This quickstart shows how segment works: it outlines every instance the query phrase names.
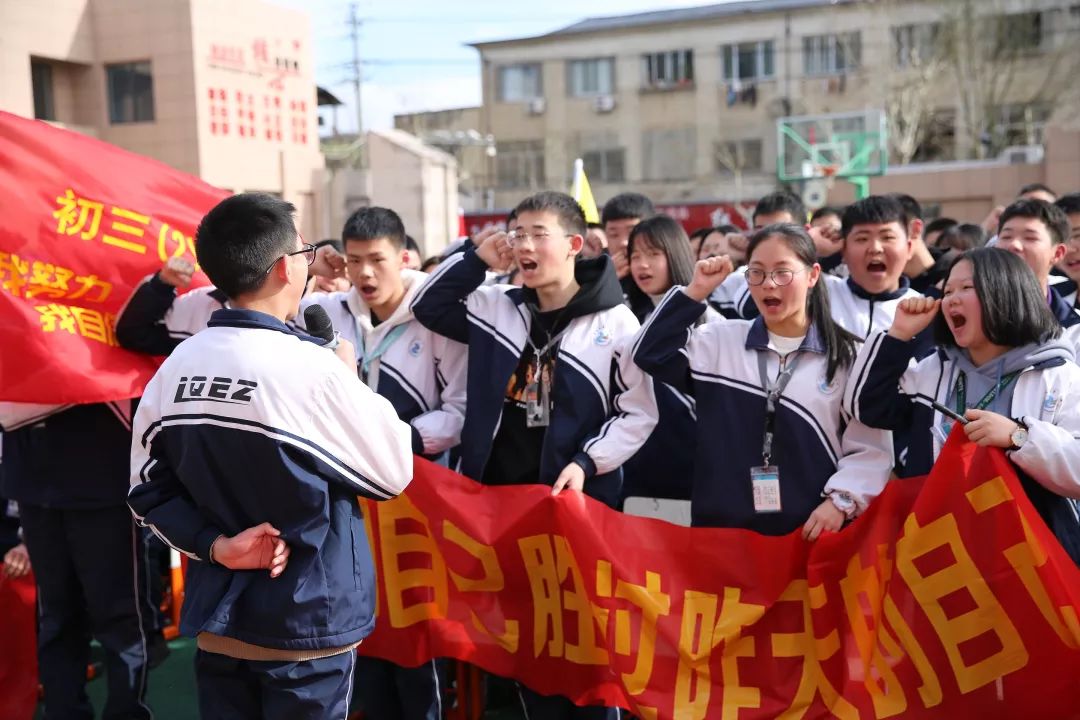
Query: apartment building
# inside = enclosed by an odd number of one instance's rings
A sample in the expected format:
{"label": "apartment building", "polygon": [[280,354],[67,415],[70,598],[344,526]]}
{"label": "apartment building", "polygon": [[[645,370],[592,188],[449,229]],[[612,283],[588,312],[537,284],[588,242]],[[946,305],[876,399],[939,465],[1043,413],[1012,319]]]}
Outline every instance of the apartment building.
{"label": "apartment building", "polygon": [[[787,116],[882,109],[896,134],[909,121],[914,102],[926,108],[911,147],[893,147],[893,162],[946,160],[994,155],[1006,147],[1040,145],[1043,126],[1061,104],[1078,51],[1072,49],[1080,26],[1080,4],[1061,0],[754,0],[693,8],[587,19],[546,35],[474,44],[482,59],[483,101],[477,131],[496,140],[490,188],[493,207],[507,208],[533,189],[569,187],[574,158],[582,157],[596,196],[601,199],[631,188],[665,204],[717,198],[736,201],[760,196],[776,187],[776,119]],[[945,22],[979,24],[978,41],[989,47],[971,53],[974,65],[965,73],[961,56],[933,65],[926,61],[945,45]],[[1011,49],[1007,80],[984,60],[1000,46]],[[957,79],[986,84],[959,94]],[[977,103],[982,109],[978,129],[971,120]],[[989,18],[1001,19],[986,33]]]}
{"label": "apartment building", "polygon": [[258,0],[42,0],[35,2],[0,2],[0,109],[54,123],[162,161],[217,186],[236,191],[269,191],[296,204],[299,224],[306,237],[321,236],[319,197],[320,173],[324,163],[319,147],[311,28],[307,14]]}

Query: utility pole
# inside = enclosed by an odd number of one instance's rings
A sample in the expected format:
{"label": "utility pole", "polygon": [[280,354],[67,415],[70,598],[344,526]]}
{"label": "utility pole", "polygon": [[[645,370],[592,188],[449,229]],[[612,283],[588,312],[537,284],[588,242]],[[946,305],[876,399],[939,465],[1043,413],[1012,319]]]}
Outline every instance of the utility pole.
{"label": "utility pole", "polygon": [[360,167],[365,167],[365,155],[363,145],[364,139],[361,89],[362,79],[362,68],[360,56],[359,31],[362,23],[358,15],[358,4],[354,1],[350,6],[350,16],[349,21],[353,52],[353,81],[355,93],[357,138],[361,142],[360,155]]}

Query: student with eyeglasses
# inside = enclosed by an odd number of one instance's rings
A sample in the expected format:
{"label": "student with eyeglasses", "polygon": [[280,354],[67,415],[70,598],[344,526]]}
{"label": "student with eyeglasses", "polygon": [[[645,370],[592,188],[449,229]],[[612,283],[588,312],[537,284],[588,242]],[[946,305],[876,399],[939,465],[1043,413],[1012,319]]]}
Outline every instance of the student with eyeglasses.
{"label": "student with eyeglasses", "polygon": [[[657,413],[652,382],[629,358],[629,343],[640,325],[624,301],[612,259],[606,255],[578,261],[587,227],[580,204],[564,193],[540,192],[525,199],[517,207],[511,232],[488,231],[477,236],[475,247],[446,259],[418,292],[411,305],[415,318],[429,329],[468,346],[467,397],[461,449],[461,473],[487,485],[547,484],[554,493],[578,490],[612,506],[618,502],[622,483],[621,467],[647,439],[655,426]],[[599,707],[579,707],[563,696],[545,696],[521,686],[520,698],[529,718],[617,718],[618,710]],[[483,286],[487,269],[502,270],[515,262],[525,287]]]}
{"label": "student with eyeglasses", "polygon": [[858,340],[831,319],[829,297],[812,239],[803,227],[779,223],[759,230],[750,241],[745,279],[760,313],[756,319],[714,322],[692,327],[706,309],[705,300],[733,270],[727,256],[699,260],[689,286],[671,288],[641,331],[633,349],[635,362],[654,378],[696,398],[697,445],[691,502],[692,525],[745,528],[769,535],[783,535],[801,527],[804,538],[813,541],[824,531],[838,531],[846,521],[860,514],[882,490],[892,470],[892,446],[889,432],[869,428],[842,411],[841,402]]}

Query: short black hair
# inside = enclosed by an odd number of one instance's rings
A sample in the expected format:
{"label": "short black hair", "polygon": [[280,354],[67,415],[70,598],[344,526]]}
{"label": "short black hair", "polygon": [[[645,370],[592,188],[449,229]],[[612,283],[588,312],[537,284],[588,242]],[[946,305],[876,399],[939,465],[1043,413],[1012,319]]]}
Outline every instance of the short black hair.
{"label": "short black hair", "polygon": [[263,286],[270,268],[285,254],[296,250],[298,236],[293,217],[296,209],[292,204],[267,193],[242,193],[222,200],[203,217],[196,232],[196,254],[202,268],[212,283],[231,299],[256,291]]}
{"label": "short black hair", "polygon": [[[1047,304],[1046,296],[1030,267],[1016,254],[997,248],[976,248],[958,255],[951,264],[945,278],[946,283],[957,263],[966,260],[972,263],[974,286],[981,308],[983,333],[992,344],[1008,347],[1016,347],[1043,342],[1061,336],[1061,326]],[[938,346],[956,347],[955,339],[946,322],[943,313],[939,312],[933,322],[933,333]]]}
{"label": "short black hair", "polygon": [[934,246],[944,249],[951,248],[956,250],[963,251],[983,246],[986,240],[985,234],[981,226],[969,223],[952,225],[940,233]]}
{"label": "short black hair", "polygon": [[958,221],[951,218],[943,217],[939,217],[926,224],[924,228],[924,237],[936,232],[940,233],[950,228],[959,225]]}
{"label": "short black hair", "polygon": [[734,225],[730,224],[722,224],[712,228],[711,232],[720,233],[725,235],[743,233],[740,229]]}
{"label": "short black hair", "polygon": [[601,212],[601,222],[606,225],[609,221],[628,219],[635,219],[642,220],[657,214],[652,201],[644,195],[638,193],[626,192],[614,196],[605,203]]}
{"label": "short black hair", "polygon": [[414,253],[420,254],[420,248],[415,239],[411,235],[405,234],[405,248]]}
{"label": "short black hair", "polygon": [[1058,198],[1054,204],[1067,215],[1080,214],[1080,193],[1069,193]]}
{"label": "short black hair", "polygon": [[521,201],[514,210],[515,219],[525,212],[552,212],[557,216],[559,223],[566,232],[572,235],[585,235],[587,228],[584,212],[578,202],[572,197],[566,193],[551,191],[543,191],[530,196]]}
{"label": "short black hair", "polygon": [[1051,236],[1052,244],[1060,244],[1069,240],[1071,233],[1071,229],[1068,218],[1064,211],[1057,206],[1042,200],[1025,199],[1012,202],[1002,213],[999,220],[998,231],[999,236],[1007,221],[1017,217],[1037,219],[1043,223]]}
{"label": "short black hair", "polygon": [[327,238],[314,243],[315,248],[320,248],[326,246],[331,246],[339,253],[344,253],[344,247],[342,241],[337,238]]}
{"label": "short black hair", "polygon": [[812,222],[821,218],[826,217],[834,216],[839,218],[842,217],[842,211],[836,207],[830,206],[824,206],[812,212],[810,216],[810,221]]}
{"label": "short black hair", "polygon": [[390,209],[372,206],[363,208],[356,211],[347,219],[342,232],[342,240],[345,245],[350,240],[368,241],[386,237],[397,250],[405,249],[406,235],[403,223],[397,213]]}
{"label": "short black hair", "polygon": [[757,218],[761,215],[769,215],[781,212],[788,212],[791,216],[793,222],[800,225],[806,224],[807,218],[807,212],[805,206],[799,197],[790,192],[784,191],[777,191],[764,196],[757,203],[752,214],[752,221],[756,224]]}
{"label": "short black hair", "polygon": [[921,205],[913,196],[903,193],[889,193],[887,196],[897,200],[903,208],[909,223],[914,220],[923,220],[923,213]]}
{"label": "short black hair", "polygon": [[845,239],[855,226],[865,224],[885,224],[897,222],[902,226],[906,234],[909,227],[909,217],[902,203],[896,197],[889,195],[872,195],[853,203],[846,208],[842,217],[841,234]]}
{"label": "short black hair", "polygon": [[587,222],[587,229],[596,229],[603,230],[603,224],[594,222]]}
{"label": "short black hair", "polygon": [[1027,184],[1021,187],[1017,195],[1018,198],[1028,193],[1040,191],[1048,194],[1052,196],[1056,199],[1058,194],[1045,184],[1036,182]]}

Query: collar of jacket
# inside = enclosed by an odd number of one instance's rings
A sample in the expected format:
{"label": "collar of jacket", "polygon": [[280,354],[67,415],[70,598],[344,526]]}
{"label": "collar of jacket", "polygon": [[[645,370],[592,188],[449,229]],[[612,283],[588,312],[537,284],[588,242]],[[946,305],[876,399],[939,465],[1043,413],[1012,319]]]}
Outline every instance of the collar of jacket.
{"label": "collar of jacket", "polygon": [[1069,303],[1065,301],[1063,297],[1058,291],[1056,285],[1050,285],[1048,293],[1048,300],[1051,311],[1058,320],[1062,327],[1067,328],[1080,323],[1080,317]]}
{"label": "collar of jacket", "polygon": [[281,332],[315,344],[323,344],[322,340],[298,331],[291,328],[282,321],[268,314],[252,310],[232,308],[224,308],[214,311],[207,323],[207,327],[227,327],[268,330]]}
{"label": "collar of jacket", "polygon": [[[762,317],[759,317],[752,321],[745,344],[746,349],[757,350],[769,350],[768,330]],[[815,325],[810,324],[805,337],[799,349],[801,351],[808,351],[822,354],[826,353],[824,341]]]}
{"label": "collar of jacket", "polygon": [[910,281],[907,277],[902,275],[900,278],[900,284],[897,290],[888,292],[874,294],[867,291],[859,285],[850,277],[846,281],[849,288],[854,295],[865,300],[879,302],[893,300],[903,297],[908,291],[910,287]]}

